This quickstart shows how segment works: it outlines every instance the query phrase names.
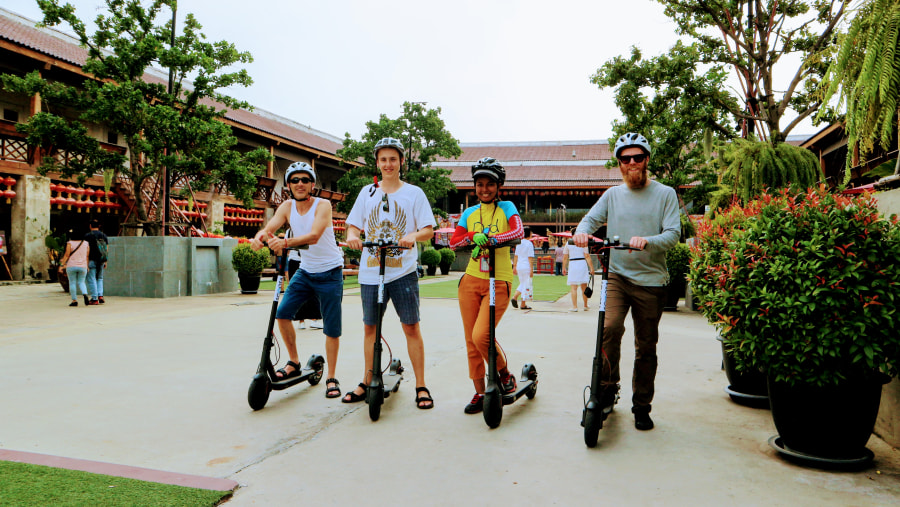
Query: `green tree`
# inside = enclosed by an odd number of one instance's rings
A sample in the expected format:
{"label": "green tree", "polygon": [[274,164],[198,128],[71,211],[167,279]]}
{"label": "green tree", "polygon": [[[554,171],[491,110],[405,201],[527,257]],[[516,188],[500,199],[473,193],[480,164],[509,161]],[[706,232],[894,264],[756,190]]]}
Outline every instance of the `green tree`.
{"label": "green tree", "polygon": [[[839,92],[840,98],[837,108],[846,103],[846,126],[849,146],[858,146],[863,161],[878,143],[887,150],[898,128],[897,122],[900,109],[900,4],[895,0],[867,0],[860,7],[850,24],[847,33],[839,36],[839,50],[837,56],[828,69],[824,86],[825,94],[822,100],[827,101]],[[900,174],[900,158],[899,156],[893,174]],[[845,172],[844,184],[850,180],[850,170]],[[847,156],[847,167],[852,166],[852,158]]]}
{"label": "green tree", "polygon": [[[249,53],[237,51],[233,44],[224,41],[209,43],[200,31],[202,26],[188,13],[182,32],[173,38],[173,21],[159,23],[163,8],[172,13],[177,7],[177,0],[155,0],[145,7],[140,0],[106,0],[107,13],[96,16],[96,31],[90,34],[70,4],[60,5],[57,0],[37,0],[44,15],[42,25],[51,27],[66,22],[89,53],[83,70],[92,77],[77,87],[43,79],[37,71],[23,77],[3,75],[3,85],[7,90],[30,95],[39,93],[46,109],[16,128],[26,134],[30,145],[42,147],[45,155],[38,170],[43,174],[52,171],[67,177],[77,176],[82,182],[90,175],[103,172],[109,181],[117,174],[132,182],[137,213],[133,217],[150,234],[160,234],[160,217],[151,217],[150,201],[156,199],[153,189],[167,166],[174,181],[185,175],[200,188],[222,183],[237,197],[250,205],[257,180],[269,155],[263,148],[242,154],[232,149],[237,142],[229,127],[220,121],[228,109],[247,108],[248,104],[219,93],[220,89],[235,85],[249,86],[253,81],[244,69],[226,73],[228,67],[253,61]],[[122,136],[128,149],[127,163],[125,157],[102,149],[98,141],[89,136],[85,124],[104,125]],[[170,94],[165,82],[146,73],[153,65],[170,69],[173,87]],[[76,112],[74,118],[65,116],[66,109]],[[72,155],[57,159],[56,154]]]}
{"label": "green tree", "polygon": [[[700,63],[725,66],[734,69],[741,86],[740,95],[736,100],[717,101],[719,106],[729,111],[737,117],[759,126],[756,131],[760,138],[776,144],[783,142],[790,131],[817,111],[822,104],[821,95],[816,89],[827,67],[828,50],[834,39],[835,28],[844,15],[848,0],[656,0],[665,7],[665,14],[676,22],[678,35],[690,37],[700,55]],[[775,83],[775,66],[789,55],[799,56],[801,64],[792,70],[787,63],[779,67],[780,74],[791,76],[786,86]],[[798,115],[785,126],[780,125],[789,108]]]}
{"label": "green tree", "polygon": [[379,175],[373,152],[375,144],[385,136],[401,139],[406,149],[404,156],[406,167],[401,169],[401,179],[422,188],[434,210],[435,214],[446,216],[446,211],[434,207],[436,202],[456,187],[449,178],[450,170],[431,167],[438,157],[457,158],[463,153],[458,142],[446,129],[444,122],[440,117],[441,108],[427,109],[423,103],[404,102],[402,115],[395,119],[380,114],[379,122],[366,122],[367,131],[360,140],[355,140],[346,132],[342,148],[336,153],[346,161],[364,160],[365,164],[348,170],[338,182],[338,189],[351,195],[351,199],[338,204],[338,211],[349,212],[355,198],[364,186],[373,182],[373,177]]}
{"label": "green tree", "polygon": [[[715,189],[717,175],[707,162],[711,140],[733,138],[733,131],[728,127],[733,117],[717,104],[732,101],[731,109],[738,107],[733,98],[723,89],[728,72],[720,65],[704,70],[699,62],[699,54],[695,47],[684,45],[679,41],[667,54],[650,59],[643,59],[639,49],[633,47],[630,58],[617,57],[607,62],[592,76],[591,81],[602,88],[615,88],[615,101],[625,120],[613,120],[614,139],[628,131],[640,132],[651,140],[654,151],[648,169],[659,181],[676,189],[685,202],[693,203],[693,209],[701,209],[707,202],[706,195]],[[700,185],[685,192],[682,186],[699,181]],[[610,166],[615,166],[615,161],[610,161]]]}

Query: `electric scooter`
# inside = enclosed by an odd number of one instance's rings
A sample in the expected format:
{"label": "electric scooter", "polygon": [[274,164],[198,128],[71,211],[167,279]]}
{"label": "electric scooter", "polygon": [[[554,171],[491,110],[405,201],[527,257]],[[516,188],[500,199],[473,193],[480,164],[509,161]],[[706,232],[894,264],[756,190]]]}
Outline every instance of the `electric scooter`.
{"label": "electric scooter", "polygon": [[503,393],[496,364],[497,353],[495,329],[496,325],[495,268],[495,252],[497,248],[509,247],[519,244],[519,239],[493,245],[489,244],[483,247],[475,247],[472,253],[473,258],[479,256],[481,248],[488,248],[489,276],[489,339],[487,379],[483,402],[483,414],[486,424],[493,429],[498,427],[502,419],[503,406],[512,404],[524,395],[529,399],[533,399],[536,394],[538,381],[536,368],[530,363],[524,365],[515,392],[507,394]]}
{"label": "electric scooter", "polygon": [[369,413],[371,421],[376,421],[380,418],[381,408],[385,398],[389,397],[391,393],[398,391],[402,376],[403,368],[399,358],[392,358],[388,369],[388,373],[385,377],[381,368],[382,356],[382,342],[384,338],[382,334],[382,322],[386,307],[386,302],[384,296],[384,279],[387,253],[388,249],[395,248],[399,249],[404,248],[393,242],[381,240],[374,242],[368,241],[363,243],[363,247],[376,247],[379,252],[379,261],[378,306],[379,315],[376,324],[376,339],[373,347],[371,379],[366,391],[366,402],[369,407]]}
{"label": "electric scooter", "polygon": [[[588,394],[587,400],[584,406],[581,424],[584,428],[584,439],[587,446],[591,448],[595,447],[604,421],[612,411],[615,403],[619,398],[616,392],[614,403],[606,407],[601,406],[603,388],[601,381],[603,362],[606,358],[603,349],[603,340],[609,265],[611,250],[638,250],[620,242],[616,235],[612,240],[608,239],[603,240],[600,252],[600,259],[602,268],[598,323],[596,345],[590,386],[586,387]],[[589,244],[596,244],[592,240]]]}
{"label": "electric scooter", "polygon": [[[270,312],[267,331],[264,341],[261,359],[257,371],[252,380],[248,392],[248,400],[250,407],[254,410],[260,410],[266,405],[271,390],[283,390],[302,382],[308,381],[310,385],[318,385],[323,375],[325,360],[321,354],[313,354],[309,359],[305,367],[297,374],[284,379],[277,376],[271,358],[271,351],[276,342],[274,332],[275,318],[280,297],[284,290],[285,270],[280,269],[276,281],[275,292]],[[287,254],[289,250],[302,250],[309,247],[304,246],[296,248],[284,248],[280,257],[282,267],[287,266]]]}

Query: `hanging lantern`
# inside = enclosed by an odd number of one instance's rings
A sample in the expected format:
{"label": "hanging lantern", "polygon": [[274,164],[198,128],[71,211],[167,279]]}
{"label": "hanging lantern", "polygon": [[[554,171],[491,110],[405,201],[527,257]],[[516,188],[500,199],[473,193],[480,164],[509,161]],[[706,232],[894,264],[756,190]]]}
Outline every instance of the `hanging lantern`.
{"label": "hanging lantern", "polygon": [[16,192],[12,190],[7,190],[2,192],[2,196],[6,197],[6,203],[8,204],[12,201],[10,200],[16,197]]}

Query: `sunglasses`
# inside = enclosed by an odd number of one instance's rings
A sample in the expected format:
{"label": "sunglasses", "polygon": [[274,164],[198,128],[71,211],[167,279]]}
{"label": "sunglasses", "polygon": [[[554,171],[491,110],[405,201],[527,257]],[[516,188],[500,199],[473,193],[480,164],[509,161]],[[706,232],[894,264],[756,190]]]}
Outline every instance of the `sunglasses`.
{"label": "sunglasses", "polygon": [[297,178],[292,178],[288,181],[292,184],[296,184],[301,182],[305,184],[307,184],[312,182],[315,181],[311,179],[306,177],[295,177]]}
{"label": "sunglasses", "polygon": [[623,164],[633,163],[641,163],[647,158],[647,154],[637,154],[639,155],[626,156],[622,156],[618,157],[618,161]]}
{"label": "sunglasses", "polygon": [[383,204],[382,208],[384,212],[388,213],[390,212],[389,203],[388,197],[387,194],[383,194],[382,199]]}

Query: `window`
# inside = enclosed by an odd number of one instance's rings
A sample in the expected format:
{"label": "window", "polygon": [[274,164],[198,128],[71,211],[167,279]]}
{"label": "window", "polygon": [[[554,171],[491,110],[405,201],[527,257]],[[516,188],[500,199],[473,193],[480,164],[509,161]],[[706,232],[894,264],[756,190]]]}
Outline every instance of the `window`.
{"label": "window", "polygon": [[12,109],[4,108],[3,111],[3,119],[7,121],[15,122],[19,122],[19,116],[18,111]]}
{"label": "window", "polygon": [[107,143],[109,144],[118,145],[118,135],[117,133],[112,131],[108,131],[107,138]]}

